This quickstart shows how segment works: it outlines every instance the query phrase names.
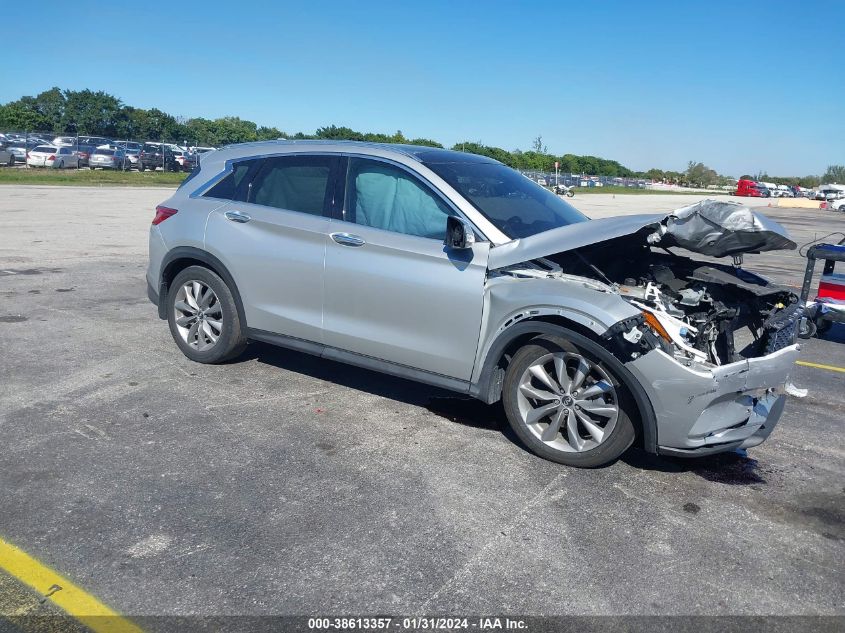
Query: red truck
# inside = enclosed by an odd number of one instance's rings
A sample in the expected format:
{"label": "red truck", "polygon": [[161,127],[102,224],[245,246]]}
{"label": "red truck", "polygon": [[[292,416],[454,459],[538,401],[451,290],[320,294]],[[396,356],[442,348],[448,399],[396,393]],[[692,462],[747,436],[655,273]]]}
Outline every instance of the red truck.
{"label": "red truck", "polygon": [[751,197],[766,197],[757,182],[745,179],[742,179],[737,182],[737,187],[736,196]]}

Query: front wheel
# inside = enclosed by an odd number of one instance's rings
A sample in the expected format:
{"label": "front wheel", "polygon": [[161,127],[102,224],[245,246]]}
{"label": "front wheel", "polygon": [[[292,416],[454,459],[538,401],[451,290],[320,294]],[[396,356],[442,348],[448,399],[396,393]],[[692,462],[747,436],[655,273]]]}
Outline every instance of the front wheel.
{"label": "front wheel", "polygon": [[223,362],[239,355],[247,344],[232,293],[222,278],[209,269],[198,266],[191,266],[177,274],[170,286],[167,298],[167,313],[171,333],[180,350],[191,360],[202,363],[211,364]]}
{"label": "front wheel", "polygon": [[632,445],[636,435],[632,419],[638,412],[630,392],[612,366],[620,364],[606,350],[588,338],[563,329],[560,337],[541,337],[532,340],[514,355],[506,372],[503,388],[503,403],[510,426],[522,442],[533,452],[541,457],[566,465],[587,468],[603,466],[617,459]]}

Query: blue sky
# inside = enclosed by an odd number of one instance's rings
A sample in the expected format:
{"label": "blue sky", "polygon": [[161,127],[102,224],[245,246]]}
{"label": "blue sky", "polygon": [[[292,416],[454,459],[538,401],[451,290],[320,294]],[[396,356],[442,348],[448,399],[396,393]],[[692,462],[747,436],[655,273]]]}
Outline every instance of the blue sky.
{"label": "blue sky", "polygon": [[289,132],[308,131],[333,123],[364,131],[392,132],[400,128],[407,137],[430,137],[448,145],[467,139],[510,149],[526,149],[538,134],[553,153],[591,154],[616,159],[634,169],[684,169],[688,160],[702,161],[723,174],[764,171],[774,175],[822,173],[828,164],[845,162],[845,80],[841,28],[845,21],[845,2],[838,0],[715,2],[561,2],[361,1],[255,2],[226,0],[114,3],[74,0],[67,2],[2,2],[0,20],[7,34],[41,33],[0,58],[0,103],[53,87],[104,90],[137,107],[157,107],[176,115],[213,117],[235,115]]}

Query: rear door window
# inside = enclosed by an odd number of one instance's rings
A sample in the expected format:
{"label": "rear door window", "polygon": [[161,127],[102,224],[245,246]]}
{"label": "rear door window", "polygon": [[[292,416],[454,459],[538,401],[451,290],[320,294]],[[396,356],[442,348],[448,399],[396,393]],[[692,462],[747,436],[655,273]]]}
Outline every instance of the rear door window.
{"label": "rear door window", "polygon": [[328,206],[327,196],[331,170],[334,158],[326,156],[308,156],[300,155],[265,159],[249,186],[247,202],[260,205],[315,215],[322,215]]}

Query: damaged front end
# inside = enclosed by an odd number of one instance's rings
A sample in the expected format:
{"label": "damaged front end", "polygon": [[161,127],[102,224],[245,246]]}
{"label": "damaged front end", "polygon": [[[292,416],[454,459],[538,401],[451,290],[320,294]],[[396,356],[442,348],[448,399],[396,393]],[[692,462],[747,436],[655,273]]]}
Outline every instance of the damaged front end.
{"label": "damaged front end", "polygon": [[[586,243],[582,238],[569,249],[546,255],[532,264],[566,277],[592,279],[641,312],[641,321],[620,324],[603,337],[604,343],[626,366],[647,391],[656,417],[659,452],[683,455],[696,455],[757,445],[767,437],[781,415],[785,401],[783,389],[798,353],[796,335],[803,311],[796,294],[741,268],[743,254],[796,247],[781,226],[735,203],[704,201],[657,220],[646,217],[639,229]],[[670,248],[680,248],[715,258],[733,257],[732,264],[697,261]]]}

